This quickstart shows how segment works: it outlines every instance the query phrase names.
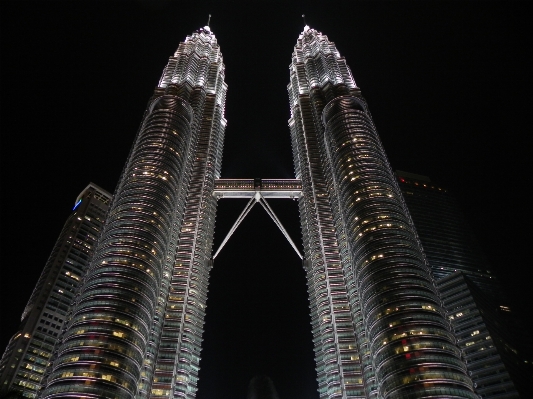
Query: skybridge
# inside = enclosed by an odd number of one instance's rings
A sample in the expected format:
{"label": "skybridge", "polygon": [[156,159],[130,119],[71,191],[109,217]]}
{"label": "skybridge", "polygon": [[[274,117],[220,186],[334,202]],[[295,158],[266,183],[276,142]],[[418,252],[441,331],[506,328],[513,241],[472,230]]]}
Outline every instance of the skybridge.
{"label": "skybridge", "polygon": [[302,195],[302,187],[301,180],[295,179],[263,179],[258,178],[254,179],[216,179],[213,194],[217,199],[228,198],[250,198],[245,208],[239,216],[234,224],[213,256],[213,261],[219,253],[240,224],[255,204],[259,203],[269,215],[301,259],[304,258],[298,249],[266,200],[268,198],[299,199]]}
{"label": "skybridge", "polygon": [[263,198],[284,198],[297,199],[302,196],[302,185],[301,180],[295,179],[263,179],[257,178],[255,179],[219,179],[215,180],[214,195],[217,199],[224,198],[254,198],[256,193],[260,193]]}

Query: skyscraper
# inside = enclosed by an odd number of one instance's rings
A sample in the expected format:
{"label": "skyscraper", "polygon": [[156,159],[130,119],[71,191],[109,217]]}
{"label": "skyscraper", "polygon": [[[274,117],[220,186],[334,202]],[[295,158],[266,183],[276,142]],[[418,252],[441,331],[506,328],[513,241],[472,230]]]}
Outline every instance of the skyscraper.
{"label": "skyscraper", "polygon": [[518,398],[517,382],[525,381],[524,388],[528,385],[528,378],[522,370],[517,350],[514,345],[510,344],[507,321],[501,314],[496,299],[485,294],[461,271],[457,271],[437,281],[437,285],[443,301],[443,305],[451,322],[453,331],[466,363],[468,371],[474,383],[475,391],[483,398]]}
{"label": "skyscraper", "polygon": [[[306,26],[295,47],[290,68],[289,100],[292,115],[289,123],[293,146],[296,175],[302,186],[299,202],[304,240],[304,267],[307,273],[320,398],[406,398],[433,397],[476,398],[444,313],[418,238],[366,105],[344,59],[326,36]],[[195,397],[206,300],[216,205],[213,185],[219,176],[225,120],[223,115],[226,89],[222,57],[215,37],[207,25],[189,36],[170,59],[150,101],[114,196],[92,262],[83,280],[53,360],[42,398],[77,397],[144,398]]]}
{"label": "skyscraper", "polygon": [[22,315],[20,328],[11,339],[0,362],[0,395],[10,391],[21,392],[25,397],[34,398],[40,389],[43,376],[66,318],[76,291],[79,287],[81,278],[85,273],[94,250],[94,246],[102,227],[111,197],[110,193],[91,183],[77,197],[71,214],[65,224]]}
{"label": "skyscraper", "polygon": [[388,162],[366,104],[345,61],[326,36],[306,26],[295,47],[292,59],[289,89],[291,112],[290,124],[297,178],[302,179],[303,195],[299,202],[304,240],[305,265],[310,293],[311,313],[320,397],[361,397],[410,398],[430,396],[439,397],[475,397],[472,387],[444,314],[429,269],[394,175]]}
{"label": "skyscraper", "polygon": [[503,300],[501,290],[495,275],[492,271],[462,212],[456,199],[448,190],[432,182],[429,177],[401,171],[395,171],[405,200],[424,248],[434,279],[438,280],[457,271],[461,271],[483,291],[489,295],[498,296],[498,300]]}
{"label": "skyscraper", "polygon": [[187,37],[169,61],[151,99],[113,198],[105,225],[89,271],[84,280],[42,397],[50,398],[68,395],[127,398],[184,396],[193,398],[195,394],[210,260],[216,202],[212,194],[214,182],[220,171],[222,141],[226,122],[223,116],[226,88],[222,58],[215,36],[206,26]]}

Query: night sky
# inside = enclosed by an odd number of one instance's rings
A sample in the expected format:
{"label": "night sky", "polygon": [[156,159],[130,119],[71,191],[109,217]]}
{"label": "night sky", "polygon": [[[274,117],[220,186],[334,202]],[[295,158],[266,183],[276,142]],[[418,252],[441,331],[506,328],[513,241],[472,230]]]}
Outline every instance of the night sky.
{"label": "night sky", "polygon": [[[301,13],[306,13],[308,25],[326,34],[346,59],[369,106],[393,168],[429,176],[434,181],[456,193],[492,265],[509,294],[511,307],[530,324],[532,317],[529,280],[531,237],[531,60],[531,20],[527,3],[471,2],[327,2],[327,6],[307,1],[242,3],[186,2],[25,2],[1,2],[1,259],[1,352],[18,326],[20,315],[79,192],[91,181],[113,193],[148,100],[168,59],[186,36],[206,24],[209,12],[213,15],[210,25],[222,48],[228,87],[226,110],[227,125],[222,172],[223,178],[294,178],[289,131],[289,106],[286,88],[293,47],[303,27]],[[250,379],[257,374],[270,375],[282,399],[317,399],[305,276],[299,259],[261,207],[256,206],[217,258],[211,275],[198,399],[244,399]],[[215,239],[216,248],[247,201],[220,200]],[[296,201],[278,200],[270,203],[300,248],[301,238]]]}

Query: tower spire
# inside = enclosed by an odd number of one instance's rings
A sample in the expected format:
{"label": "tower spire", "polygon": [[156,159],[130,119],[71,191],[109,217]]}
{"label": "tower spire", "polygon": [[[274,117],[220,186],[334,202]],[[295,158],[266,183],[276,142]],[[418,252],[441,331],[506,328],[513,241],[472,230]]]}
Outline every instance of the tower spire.
{"label": "tower spire", "polygon": [[211,25],[210,24],[211,14],[208,14],[208,19],[207,26]]}
{"label": "tower spire", "polygon": [[308,30],[309,28],[308,24],[307,23],[305,18],[305,14],[302,14],[302,17],[304,21],[304,32]]}

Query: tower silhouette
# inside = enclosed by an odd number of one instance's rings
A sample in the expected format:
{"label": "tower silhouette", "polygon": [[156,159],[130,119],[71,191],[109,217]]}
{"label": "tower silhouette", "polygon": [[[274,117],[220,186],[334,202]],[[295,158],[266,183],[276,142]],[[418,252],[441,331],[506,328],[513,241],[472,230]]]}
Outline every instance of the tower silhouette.
{"label": "tower silhouette", "polygon": [[77,397],[138,398],[194,398],[196,393],[209,272],[213,264],[212,247],[217,198],[248,197],[249,203],[230,232],[230,236],[255,203],[261,204],[290,241],[289,237],[267,202],[268,197],[298,198],[304,240],[303,263],[307,276],[320,398],[408,398],[431,397],[476,398],[448,325],[418,239],[365,102],[345,61],[325,35],[306,26],[295,45],[288,88],[291,113],[289,124],[293,146],[296,180],[220,179],[226,86],[221,51],[208,25],[185,39],[168,63],[150,101],[114,196],[92,261],[84,277],[46,379],[42,398]]}

